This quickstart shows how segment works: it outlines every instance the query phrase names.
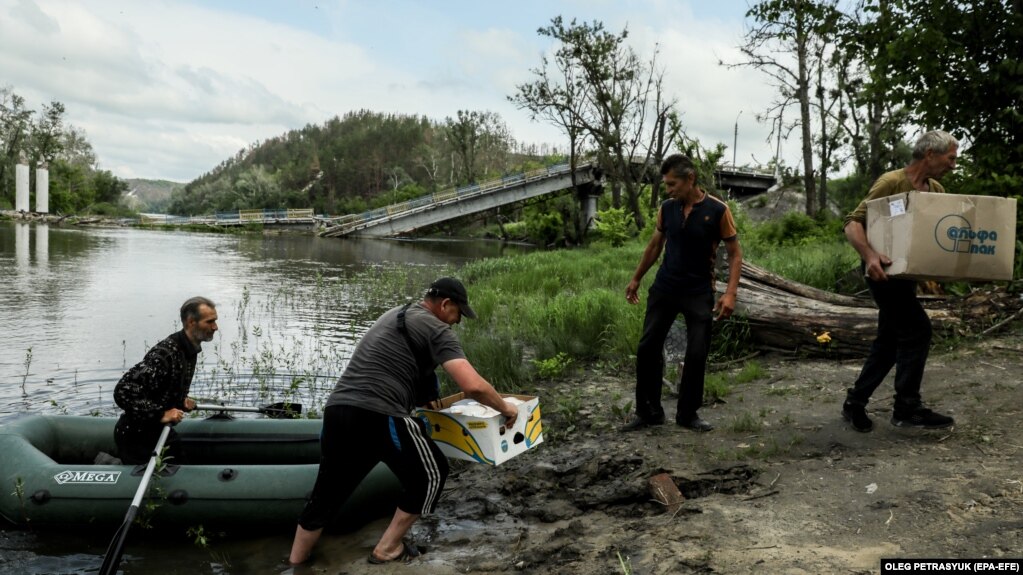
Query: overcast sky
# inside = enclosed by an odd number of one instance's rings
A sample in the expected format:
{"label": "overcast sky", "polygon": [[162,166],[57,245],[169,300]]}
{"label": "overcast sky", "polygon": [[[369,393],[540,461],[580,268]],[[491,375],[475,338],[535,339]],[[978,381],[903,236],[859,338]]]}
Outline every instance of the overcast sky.
{"label": "overcast sky", "polygon": [[[485,0],[222,0],[161,2],[146,0],[0,0],[0,85],[11,87],[35,111],[53,99],[65,104],[69,123],[87,132],[101,166],[118,176],[190,181],[253,142],[355,110],[418,115],[441,121],[462,109],[498,112],[518,141],[564,145],[560,133],[549,125],[533,122],[506,99],[527,81],[553,43],[535,32],[556,16],[588,22],[598,20],[615,34],[628,27],[630,45],[647,60],[659,44],[668,95],[677,98],[688,133],[707,146],[722,142],[731,148],[738,116],[737,164],[769,161],[775,146],[767,141],[770,126],[756,124],[754,116],[768,106],[775,94],[763,75],[753,70],[721,67],[718,60],[737,61],[748,0],[525,0],[494,2]],[[783,155],[792,166],[798,147],[796,140],[781,143]]]}

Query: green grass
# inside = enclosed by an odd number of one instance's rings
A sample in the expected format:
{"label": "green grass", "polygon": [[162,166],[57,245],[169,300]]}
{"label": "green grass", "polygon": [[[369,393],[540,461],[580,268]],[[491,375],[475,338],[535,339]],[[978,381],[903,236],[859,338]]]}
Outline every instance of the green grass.
{"label": "green grass", "polygon": [[[514,387],[522,384],[552,358],[559,358],[559,365],[574,361],[605,361],[613,365],[626,365],[633,356],[642,328],[644,308],[627,304],[624,297],[624,290],[638,261],[641,245],[615,249],[600,246],[581,249],[531,253],[515,257],[483,260],[466,265],[458,274],[470,288],[473,306],[479,316],[479,320],[463,323],[464,341],[467,353],[481,373],[486,373],[496,382]],[[497,340],[506,344],[474,348],[477,340]],[[542,363],[529,365],[527,356]],[[511,365],[519,365],[522,369],[510,369]]]}
{"label": "green grass", "polygon": [[705,402],[727,397],[731,392],[731,380],[727,375],[719,373],[710,373],[705,376],[704,393],[704,398]]}
{"label": "green grass", "polygon": [[837,282],[851,270],[859,266],[859,256],[845,240],[837,239],[810,244],[785,246],[743,246],[745,258],[785,278],[824,290],[835,291]]}
{"label": "green grass", "polygon": [[766,377],[767,373],[766,371],[760,363],[755,361],[750,361],[745,363],[742,369],[735,377],[736,383],[748,383],[752,381]]}
{"label": "green grass", "polygon": [[[646,274],[640,292],[642,300],[639,305],[629,305],[624,298],[624,289],[630,280],[645,246],[639,239],[617,248],[601,244],[569,250],[535,252],[514,257],[480,260],[466,265],[457,273],[470,288],[472,301],[481,319],[463,324],[463,341],[481,373],[495,373],[495,382],[514,388],[532,378],[541,364],[529,363],[559,357],[580,362],[601,362],[611,367],[632,369],[636,346],[642,331],[646,292],[656,273],[656,266]],[[720,361],[740,356],[750,350],[750,330],[745,320],[740,317],[715,325],[711,361]],[[749,366],[749,372],[740,376],[739,382],[751,381],[763,376],[756,366]],[[711,385],[711,398],[727,395],[728,387]],[[484,346],[473,343],[476,339],[492,341]]]}

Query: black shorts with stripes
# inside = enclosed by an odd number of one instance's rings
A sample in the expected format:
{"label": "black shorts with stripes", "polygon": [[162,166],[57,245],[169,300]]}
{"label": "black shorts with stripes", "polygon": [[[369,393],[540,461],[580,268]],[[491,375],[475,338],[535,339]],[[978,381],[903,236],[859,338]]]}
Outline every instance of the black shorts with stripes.
{"label": "black shorts with stripes", "polygon": [[364,478],[378,463],[383,462],[389,467],[404,487],[396,506],[409,514],[419,515],[433,513],[449,472],[447,459],[432,440],[427,436],[422,420],[411,416],[394,417],[347,405],[336,405],[325,408],[322,437],[320,467],[312,493],[299,519],[299,525],[308,530],[316,530],[329,524]]}

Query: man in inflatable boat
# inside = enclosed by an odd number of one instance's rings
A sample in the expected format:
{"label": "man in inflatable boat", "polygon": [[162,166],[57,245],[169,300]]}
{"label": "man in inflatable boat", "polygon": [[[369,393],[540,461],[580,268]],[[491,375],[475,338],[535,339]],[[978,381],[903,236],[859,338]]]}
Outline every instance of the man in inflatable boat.
{"label": "man in inflatable boat", "polygon": [[[197,404],[188,395],[202,343],[211,341],[217,329],[217,313],[213,302],[203,297],[193,297],[184,302],[179,311],[183,328],[161,341],[146,353],[143,360],[127,371],[115,386],[114,397],[116,404],[124,410],[115,427],[115,439],[120,460],[126,464],[140,464],[148,461],[165,424],[175,425]],[[166,442],[165,458],[176,464],[184,463],[185,455],[181,450],[176,433],[172,430]]]}

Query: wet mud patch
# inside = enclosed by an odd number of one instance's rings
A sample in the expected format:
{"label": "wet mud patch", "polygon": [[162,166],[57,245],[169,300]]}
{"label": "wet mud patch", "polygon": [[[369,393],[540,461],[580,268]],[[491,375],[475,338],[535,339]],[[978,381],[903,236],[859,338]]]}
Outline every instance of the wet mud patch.
{"label": "wet mud patch", "polygon": [[756,481],[761,471],[747,465],[739,465],[731,467],[716,469],[701,473],[693,480],[682,478],[675,479],[676,484],[686,499],[695,499],[718,494],[737,495],[749,495],[761,488]]}
{"label": "wet mud patch", "polygon": [[[589,513],[598,512],[613,518],[629,519],[662,515],[666,508],[651,495],[649,479],[666,471],[638,454],[609,453],[599,449],[573,449],[549,459],[508,466],[500,472],[481,473],[472,468],[456,475],[451,490],[449,516],[459,521],[484,521],[494,517],[506,517],[510,521],[522,524],[535,522],[552,524],[571,521]],[[674,474],[670,477],[687,501],[715,495],[748,496],[764,489],[756,482],[761,473],[756,467],[742,464],[713,469],[686,476]],[[699,509],[690,507],[680,513],[698,513]]]}

